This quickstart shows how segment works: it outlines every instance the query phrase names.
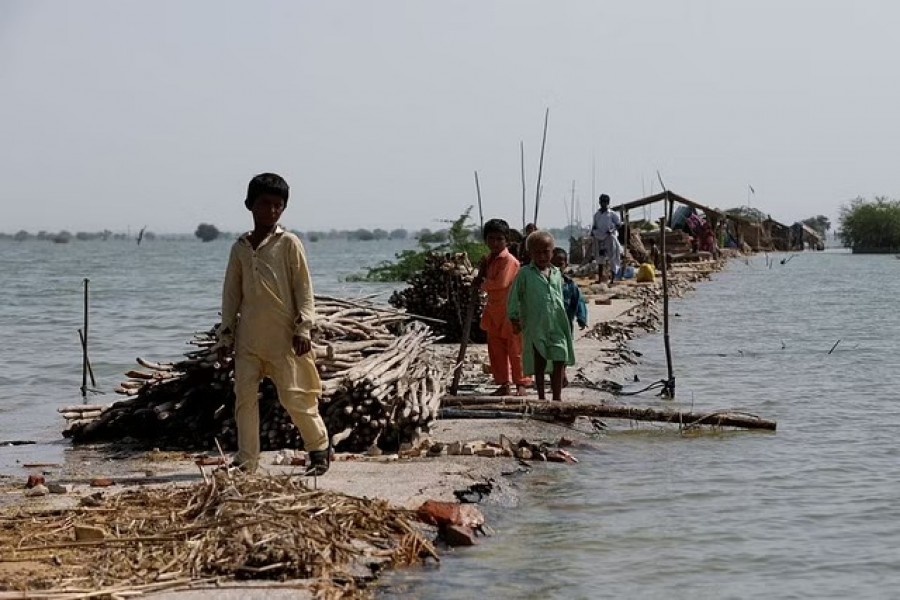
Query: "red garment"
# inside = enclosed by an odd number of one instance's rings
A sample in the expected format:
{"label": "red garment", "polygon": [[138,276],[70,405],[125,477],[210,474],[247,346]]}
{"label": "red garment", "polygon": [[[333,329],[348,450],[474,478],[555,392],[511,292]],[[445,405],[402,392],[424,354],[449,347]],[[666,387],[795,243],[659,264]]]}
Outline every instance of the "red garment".
{"label": "red garment", "polygon": [[716,255],[717,247],[717,241],[711,227],[708,223],[704,223],[700,230],[699,237],[699,250],[709,252]]}
{"label": "red garment", "polygon": [[519,270],[519,261],[505,248],[488,263],[482,288],[487,294],[487,301],[481,318],[481,327],[487,334],[488,350],[492,374],[497,385],[509,384],[526,385],[531,381],[524,376],[522,358],[522,337],[513,332],[512,325],[507,315],[507,301],[510,290]]}

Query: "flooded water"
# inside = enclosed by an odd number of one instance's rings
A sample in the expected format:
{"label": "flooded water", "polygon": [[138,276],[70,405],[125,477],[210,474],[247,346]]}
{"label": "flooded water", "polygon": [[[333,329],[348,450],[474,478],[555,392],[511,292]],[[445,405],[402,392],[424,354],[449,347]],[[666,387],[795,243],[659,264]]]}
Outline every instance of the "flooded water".
{"label": "flooded water", "polygon": [[[891,256],[870,257],[828,252],[803,254],[767,269],[764,257],[734,262],[689,298],[673,302],[672,338],[678,397],[672,406],[703,411],[734,407],[779,421],[776,434],[738,432],[689,436],[647,425],[631,431],[603,435],[596,452],[582,453],[577,467],[544,466],[517,480],[522,500],[517,510],[486,509],[499,534],[495,541],[449,555],[438,570],[408,571],[392,579],[391,598],[892,598],[900,584],[900,454],[896,438],[900,432],[900,359],[897,352],[900,262]],[[126,242],[0,243],[0,307],[0,439],[34,439],[39,445],[0,449],[0,472],[17,473],[16,459],[59,461],[67,444],[59,438],[58,405],[80,402],[81,362],[77,331],[82,323],[82,279],[91,278],[91,356],[104,402],[138,355],[152,359],[176,359],[192,332],[214,324],[229,242],[152,242],[139,246]],[[318,293],[357,295],[385,291],[391,287],[341,283],[342,277],[390,256],[406,244],[381,242],[346,244],[324,241],[307,245]],[[653,334],[636,342],[645,359],[637,370],[645,383],[665,374],[661,336]],[[630,401],[660,405],[651,395]]]}
{"label": "flooded water", "polygon": [[[97,386],[105,395],[89,395],[88,402],[108,403],[119,398],[112,390],[123,380],[125,371],[136,367],[136,356],[153,360],[176,360],[191,348],[186,344],[195,331],[206,330],[218,322],[222,282],[232,239],[221,239],[208,243],[193,240],[151,240],[139,246],[132,241],[97,241],[56,244],[41,241],[13,242],[0,240],[0,341],[0,440],[35,440],[36,446],[0,447],[0,473],[20,472],[16,462],[59,462],[68,443],[59,436],[65,421],[56,413],[59,406],[83,403],[80,391],[82,372],[81,349],[77,331],[83,324],[83,279],[90,279],[89,349]],[[306,244],[317,293],[353,297],[377,293],[384,302],[395,285],[344,283],[344,278],[377,263],[412,245],[410,241],[346,242],[327,240]]]}
{"label": "flooded water", "polygon": [[[777,434],[737,432],[686,436],[645,425],[634,431],[603,436],[599,451],[582,455],[577,467],[546,466],[519,480],[523,495],[521,508],[492,514],[500,539],[447,557],[438,571],[403,573],[392,597],[424,598],[896,598],[900,584],[900,424],[898,336],[900,284],[900,261],[893,258],[830,253],[804,254],[767,269],[764,257],[735,262],[686,300],[673,302],[672,338],[678,400],[672,405],[704,411],[730,407],[778,420]],[[645,383],[666,375],[661,335],[643,337],[635,346],[646,354],[638,372]]]}

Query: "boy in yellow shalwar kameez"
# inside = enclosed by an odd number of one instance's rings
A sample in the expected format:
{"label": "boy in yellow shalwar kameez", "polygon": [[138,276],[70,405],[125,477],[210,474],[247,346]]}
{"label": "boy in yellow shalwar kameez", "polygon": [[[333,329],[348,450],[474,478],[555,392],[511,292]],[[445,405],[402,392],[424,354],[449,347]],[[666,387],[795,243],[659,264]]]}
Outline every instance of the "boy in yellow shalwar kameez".
{"label": "boy in yellow shalwar kameez", "polygon": [[237,240],[232,247],[223,288],[222,323],[219,333],[221,347],[235,350],[235,418],[238,436],[238,451],[233,463],[244,471],[251,472],[257,470],[260,452],[258,394],[260,380],[268,376],[275,385],[279,399],[299,431],[310,459],[306,475],[323,475],[330,466],[330,447],[327,430],[318,411],[318,398],[322,390],[311,347],[310,333],[315,316],[312,282],[302,244],[297,236],[283,229],[278,223],[289,197],[288,184],[279,175],[264,173],[252,178],[244,205],[253,213],[254,229]]}
{"label": "boy in yellow shalwar kameez", "polygon": [[538,230],[526,237],[526,246],[532,261],[520,269],[509,295],[508,314],[515,331],[524,333],[523,358],[525,375],[534,375],[539,399],[545,399],[544,377],[547,371],[551,371],[551,388],[553,401],[560,401],[566,365],[574,365],[575,359],[572,331],[563,300],[563,281],[561,271],[551,263],[555,241],[548,232]]}

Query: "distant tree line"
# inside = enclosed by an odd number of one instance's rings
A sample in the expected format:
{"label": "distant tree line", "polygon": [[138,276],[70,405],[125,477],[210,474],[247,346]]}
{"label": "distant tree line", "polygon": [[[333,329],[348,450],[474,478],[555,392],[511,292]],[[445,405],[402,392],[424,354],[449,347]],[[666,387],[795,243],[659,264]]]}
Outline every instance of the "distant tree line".
{"label": "distant tree line", "polygon": [[[389,231],[379,228],[373,230],[362,228],[351,230],[341,230],[333,229],[326,231],[322,231],[312,230],[304,232],[296,232],[302,237],[310,241],[315,242],[321,240],[375,241],[388,239],[393,240],[404,240],[408,238],[409,234],[408,230],[400,228]],[[420,233],[415,233],[413,237],[418,237]],[[422,231],[430,233],[427,229]]]}
{"label": "distant tree line", "polygon": [[900,253],[900,201],[883,196],[878,196],[871,201],[858,197],[841,207],[839,220],[840,228],[840,236],[845,247],[851,248],[854,253]]}
{"label": "distant tree line", "polygon": [[[453,236],[459,233],[459,226],[454,230],[455,221],[444,221],[450,226],[433,230],[428,228],[411,231],[404,228],[397,228],[389,231],[381,228],[371,229],[362,228],[350,230],[328,230],[292,231],[297,235],[310,242],[322,240],[367,241],[415,239],[418,244],[439,245],[450,243]],[[83,241],[134,240],[137,236],[133,233],[113,232],[109,230],[94,232],[78,232],[74,234],[66,230],[56,232],[40,231],[36,233],[21,230],[13,234],[0,232],[0,240],[25,241],[29,240],[50,241],[67,241],[74,240]],[[146,230],[142,237],[143,241],[160,239],[173,240],[199,239],[203,241],[211,241],[221,238],[235,239],[239,234],[220,230],[214,224],[200,223],[192,234],[167,234],[159,235]],[[567,227],[547,229],[561,244],[572,235],[583,233]],[[472,240],[480,241],[480,232],[477,225],[467,224]]]}
{"label": "distant tree line", "polygon": [[[109,230],[105,230],[98,232],[77,232],[73,235],[70,231],[62,230],[58,232],[50,232],[42,230],[36,233],[32,233],[25,230],[20,230],[14,234],[0,233],[0,240],[11,240],[21,242],[30,240],[45,241],[69,241],[73,239],[81,241],[90,241],[99,240],[103,241],[112,240],[129,240],[135,236],[125,233],[114,233]],[[151,232],[145,232],[144,239],[155,239],[156,235]]]}

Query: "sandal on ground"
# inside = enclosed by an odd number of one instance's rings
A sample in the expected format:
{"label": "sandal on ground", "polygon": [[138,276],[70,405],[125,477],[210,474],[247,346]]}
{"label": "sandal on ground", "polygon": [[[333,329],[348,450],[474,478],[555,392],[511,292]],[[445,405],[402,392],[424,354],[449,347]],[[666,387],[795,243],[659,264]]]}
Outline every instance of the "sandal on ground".
{"label": "sandal on ground", "polygon": [[308,476],[316,477],[324,475],[330,468],[332,449],[330,444],[325,450],[313,451],[308,451],[309,463],[303,475]]}

